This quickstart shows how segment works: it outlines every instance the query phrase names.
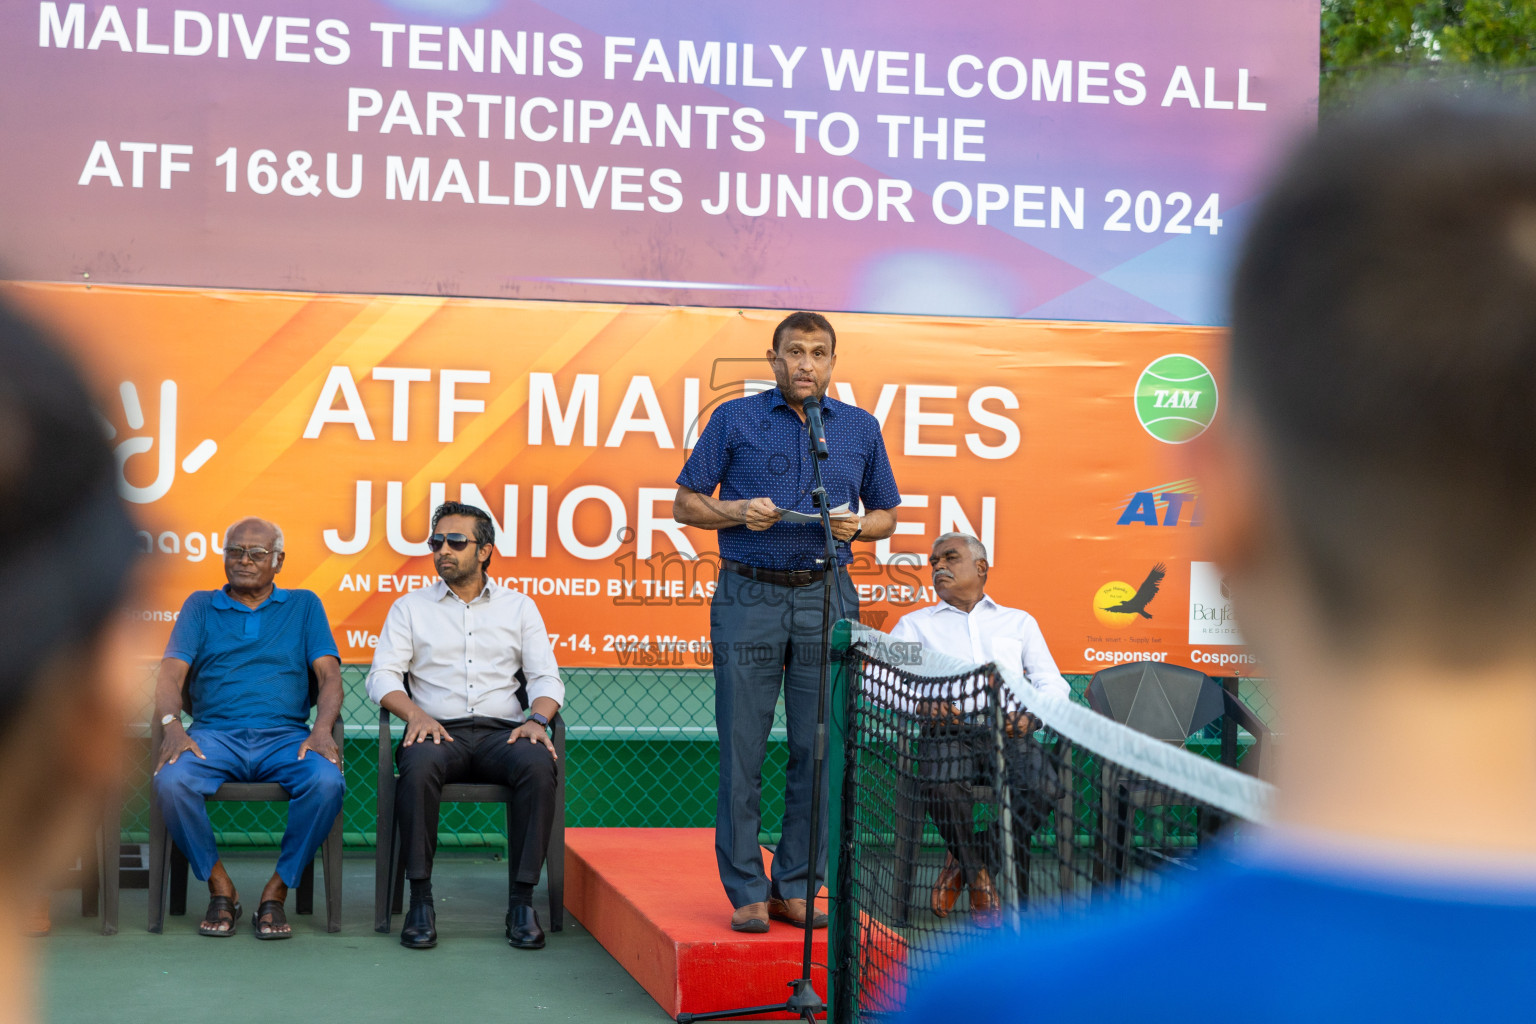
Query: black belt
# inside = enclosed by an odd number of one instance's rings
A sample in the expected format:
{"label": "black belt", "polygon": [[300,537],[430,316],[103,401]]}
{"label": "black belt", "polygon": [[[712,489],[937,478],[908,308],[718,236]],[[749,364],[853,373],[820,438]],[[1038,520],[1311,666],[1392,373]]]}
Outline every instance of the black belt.
{"label": "black belt", "polygon": [[760,568],[730,559],[722,559],[721,564],[724,569],[753,580],[788,587],[802,587],[822,582],[825,570],[819,569],[812,570],[808,569],[786,571]]}

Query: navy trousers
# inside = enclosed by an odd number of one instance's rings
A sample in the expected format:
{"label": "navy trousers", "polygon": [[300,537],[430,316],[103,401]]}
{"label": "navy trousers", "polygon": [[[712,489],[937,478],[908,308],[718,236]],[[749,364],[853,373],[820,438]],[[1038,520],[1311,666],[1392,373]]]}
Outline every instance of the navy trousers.
{"label": "navy trousers", "polygon": [[309,735],[309,729],[297,726],[257,729],[215,729],[194,725],[189,732],[207,758],[202,760],[188,750],[174,763],[165,765],[153,779],[153,788],[169,832],[199,880],[206,881],[219,858],[205,800],[225,782],[278,783],[290,794],[287,826],[280,849],[276,872],[287,886],[296,888],[304,871],[330,831],[342,804],[345,786],[341,769],[315,752],[309,752],[299,761],[298,748]]}
{"label": "navy trousers", "polygon": [[[827,776],[822,773],[822,826],[816,850],[810,850],[813,754],[821,662],[823,584],[783,588],[722,570],[711,605],[711,635],[716,686],[716,717],[720,746],[720,774],[716,828],[717,863],[723,887],[735,908],[775,898],[803,898],[813,865],[817,888],[825,880],[827,853]],[[780,691],[784,696],[788,750],[782,837],[774,855],[771,880],[765,876],[760,846],[762,769]],[[848,618],[858,618],[858,593],[844,572],[837,576]],[[838,612],[835,597],[829,615],[835,623]]]}

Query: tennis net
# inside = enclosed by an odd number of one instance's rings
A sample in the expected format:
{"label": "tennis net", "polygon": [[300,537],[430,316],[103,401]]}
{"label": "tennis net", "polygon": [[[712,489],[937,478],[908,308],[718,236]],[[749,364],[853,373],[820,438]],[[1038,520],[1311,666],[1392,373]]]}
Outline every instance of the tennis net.
{"label": "tennis net", "polygon": [[1027,926],[1038,917],[1074,913],[1106,895],[1124,899],[1156,890],[1168,877],[1199,869],[1192,855],[1218,835],[1238,843],[1264,815],[1272,787],[1199,754],[1145,735],[1058,695],[1033,690],[1015,669],[961,662],[855,624],[842,638],[845,684],[834,716],[843,751],[837,872],[832,923],[833,1021],[879,1020],[900,1010],[908,986],[983,929]]}

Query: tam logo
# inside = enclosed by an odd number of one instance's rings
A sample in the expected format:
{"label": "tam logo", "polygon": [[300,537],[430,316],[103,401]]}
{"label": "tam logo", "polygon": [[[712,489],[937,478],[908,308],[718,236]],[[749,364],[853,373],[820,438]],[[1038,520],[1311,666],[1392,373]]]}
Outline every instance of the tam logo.
{"label": "tam logo", "polygon": [[1154,399],[1153,408],[1162,409],[1166,408],[1175,409],[1199,409],[1200,391],[1175,389],[1169,390],[1157,389],[1152,392]]}
{"label": "tam logo", "polygon": [[[1140,524],[1151,526],[1203,526],[1203,508],[1199,494],[1180,491],[1164,491],[1148,490],[1135,492],[1126,503],[1116,523],[1117,526]],[[1160,521],[1159,506],[1163,507]]]}

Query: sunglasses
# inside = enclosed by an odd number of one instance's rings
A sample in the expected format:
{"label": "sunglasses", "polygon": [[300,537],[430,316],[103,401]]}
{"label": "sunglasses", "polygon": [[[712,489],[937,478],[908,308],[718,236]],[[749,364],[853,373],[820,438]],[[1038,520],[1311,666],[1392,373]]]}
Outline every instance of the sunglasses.
{"label": "sunglasses", "polygon": [[454,551],[463,551],[471,542],[471,538],[461,533],[434,533],[428,539],[427,544],[431,552],[435,553],[441,551],[445,543]]}

